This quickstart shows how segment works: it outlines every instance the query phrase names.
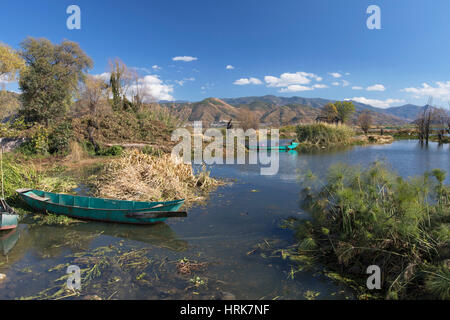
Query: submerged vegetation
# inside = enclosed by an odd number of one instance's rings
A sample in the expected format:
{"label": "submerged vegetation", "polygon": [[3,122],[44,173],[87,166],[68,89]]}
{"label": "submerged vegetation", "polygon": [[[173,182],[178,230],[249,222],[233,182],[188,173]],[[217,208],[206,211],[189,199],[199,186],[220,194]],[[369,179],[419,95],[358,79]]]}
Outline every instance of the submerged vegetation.
{"label": "submerged vegetation", "polygon": [[96,191],[96,195],[101,197],[143,201],[164,201],[176,199],[185,199],[187,203],[202,200],[208,191],[210,191],[222,183],[210,177],[208,171],[204,168],[196,174],[191,165],[176,161],[168,154],[157,156],[136,150],[124,152],[122,157],[114,159],[107,164],[101,174],[93,181]]}
{"label": "submerged vegetation", "polygon": [[367,276],[365,272],[368,266],[377,265],[381,268],[383,283],[379,294],[389,299],[416,298],[427,298],[450,299],[449,259],[450,255],[450,187],[444,184],[445,174],[442,170],[436,169],[419,177],[406,180],[389,170],[381,163],[376,163],[366,169],[344,165],[336,165],[330,168],[326,181],[323,185],[311,173],[302,177],[302,182],[307,186],[304,191],[306,203],[312,214],[312,220],[304,220],[296,225],[296,234],[298,238],[298,252],[302,255],[310,256],[321,260],[342,278],[354,278],[364,295],[370,292],[365,287]]}

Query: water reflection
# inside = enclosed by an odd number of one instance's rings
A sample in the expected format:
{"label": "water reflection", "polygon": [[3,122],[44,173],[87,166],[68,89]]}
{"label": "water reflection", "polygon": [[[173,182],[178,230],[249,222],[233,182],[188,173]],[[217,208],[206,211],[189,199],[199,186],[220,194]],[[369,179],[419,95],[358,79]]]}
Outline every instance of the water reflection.
{"label": "water reflection", "polygon": [[6,232],[4,232],[0,233],[0,253],[2,253],[5,257],[11,251],[18,241],[20,237],[20,232],[17,228]]}
{"label": "water reflection", "polygon": [[22,225],[20,229],[14,230],[6,234],[2,234],[0,238],[0,251],[6,257],[0,258],[0,262],[8,263],[9,266],[21,258],[29,252],[40,259],[62,257],[65,251],[75,252],[88,251],[92,246],[92,242],[99,237],[109,236],[119,240],[125,239],[156,247],[178,252],[186,250],[188,246],[187,241],[177,238],[171,227],[164,223],[157,224],[152,226],[142,226],[96,223],[89,222],[68,226],[61,227],[41,225]]}

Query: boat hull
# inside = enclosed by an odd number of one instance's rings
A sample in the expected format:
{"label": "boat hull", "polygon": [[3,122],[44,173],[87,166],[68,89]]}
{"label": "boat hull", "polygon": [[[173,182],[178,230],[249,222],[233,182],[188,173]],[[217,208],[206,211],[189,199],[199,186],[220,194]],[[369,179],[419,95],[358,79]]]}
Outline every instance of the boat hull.
{"label": "boat hull", "polygon": [[0,231],[9,230],[16,228],[18,224],[18,215],[2,213],[0,213]]}
{"label": "boat hull", "polygon": [[62,215],[78,219],[107,222],[136,224],[152,224],[165,221],[168,217],[158,218],[149,218],[131,217],[130,214],[144,212],[153,212],[157,217],[157,212],[176,212],[182,205],[185,200],[179,200],[164,202],[148,202],[132,201],[114,200],[52,193],[35,190],[18,190],[19,195],[26,204],[35,210],[40,211],[46,211],[58,215]]}
{"label": "boat hull", "polygon": [[249,150],[261,150],[259,149],[266,150],[278,150],[283,151],[292,150],[296,148],[299,144],[300,143],[292,143],[291,145],[283,146],[264,146],[248,147]]}

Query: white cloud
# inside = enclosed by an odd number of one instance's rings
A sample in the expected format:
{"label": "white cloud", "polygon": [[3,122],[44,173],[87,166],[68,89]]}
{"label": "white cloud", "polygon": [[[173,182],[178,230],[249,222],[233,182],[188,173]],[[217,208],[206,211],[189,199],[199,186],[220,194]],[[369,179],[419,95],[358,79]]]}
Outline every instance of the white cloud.
{"label": "white cloud", "polygon": [[262,81],[257,78],[251,77],[249,78],[242,78],[237,80],[232,84],[239,85],[250,85],[248,84],[258,85],[262,84]]}
{"label": "white cloud", "polygon": [[318,82],[323,81],[321,77],[313,73],[301,72],[297,72],[295,73],[284,73],[277,77],[268,75],[264,77],[267,87],[273,87],[280,88],[279,92],[291,92],[306,91],[313,90],[317,88],[325,88],[328,86],[321,84],[317,84],[311,85],[311,82],[314,81]]}
{"label": "white cloud", "polygon": [[[144,102],[150,102],[162,100],[166,100],[170,101],[174,99],[171,94],[173,91],[173,86],[166,84],[156,75],[147,75],[142,78],[139,78],[137,84],[136,83],[130,86],[127,91],[127,98],[130,99],[138,92],[142,95]],[[105,72],[105,73],[93,75],[94,78],[100,79],[106,82],[109,82],[111,74],[109,72]],[[181,85],[178,81],[174,81],[182,86],[185,81],[191,81],[196,80],[193,78],[188,78],[180,81]]]}
{"label": "white cloud", "polygon": [[280,89],[280,92],[284,93],[288,92],[292,92],[307,91],[314,90],[314,88],[313,87],[298,85],[290,85],[288,86]]}
{"label": "white cloud", "polygon": [[[269,76],[265,76],[264,79],[268,87],[273,87],[284,88],[279,90],[282,92],[288,92],[285,90],[291,90],[287,87],[294,86],[302,86],[308,84],[310,84],[312,80],[318,81],[322,81],[322,78],[313,73],[301,72],[294,73],[284,73],[279,76],[281,77]],[[301,88],[299,87],[293,87],[296,88]]]}
{"label": "white cloud", "polygon": [[342,80],[342,86],[345,87],[349,85],[350,84],[349,81],[345,80]]}
{"label": "white cloud", "polygon": [[339,78],[342,77],[342,74],[335,72],[330,73],[328,74],[335,78]]}
{"label": "white cloud", "polygon": [[332,82],[332,85],[334,86],[338,86],[341,84],[338,82]]}
{"label": "white cloud", "polygon": [[182,86],[188,81],[195,81],[195,78],[193,77],[189,77],[191,78],[185,78],[182,80],[175,80],[175,84],[176,83],[181,86]]}
{"label": "white cloud", "polygon": [[370,86],[365,89],[368,91],[384,91],[386,90],[384,86],[385,85],[380,84],[376,84],[371,86]]}
{"label": "white cloud", "polygon": [[364,88],[360,86],[353,86],[352,89],[355,90],[363,90]]}
{"label": "white cloud", "polygon": [[350,98],[345,99],[346,101],[350,100],[358,102],[380,108],[387,108],[394,104],[404,103],[405,101],[406,100],[398,99],[390,99],[382,100],[374,99],[370,99],[363,97],[356,97],[349,99]]}
{"label": "white cloud", "polygon": [[227,70],[231,70],[234,69],[234,66],[230,65],[227,65],[226,68]]}
{"label": "white cloud", "polygon": [[313,88],[327,88],[328,86],[324,84],[315,84],[314,83]]}
{"label": "white cloud", "polygon": [[109,82],[109,81],[111,77],[111,73],[107,72],[101,74],[97,74],[93,75],[94,78],[104,80],[102,81],[108,82]]}
{"label": "white cloud", "polygon": [[134,96],[136,92],[140,92],[143,98],[143,102],[151,102],[155,101],[164,100],[173,101],[174,99],[171,93],[173,93],[173,86],[166,84],[156,75],[148,75],[139,79],[137,84],[132,85],[129,89],[127,93],[129,97]]}
{"label": "white cloud", "polygon": [[157,65],[153,65],[152,68],[154,70],[161,70],[162,68],[161,67]]}
{"label": "white cloud", "polygon": [[197,57],[187,56],[177,56],[172,58],[173,61],[180,61],[189,62],[194,61],[199,59]]}
{"label": "white cloud", "polygon": [[417,88],[413,87],[403,89],[402,91],[410,93],[413,93],[415,98],[419,98],[425,96],[431,96],[439,99],[446,100],[450,100],[450,81],[446,81],[448,82],[436,82],[436,86],[434,87],[426,83],[422,83],[422,87]]}

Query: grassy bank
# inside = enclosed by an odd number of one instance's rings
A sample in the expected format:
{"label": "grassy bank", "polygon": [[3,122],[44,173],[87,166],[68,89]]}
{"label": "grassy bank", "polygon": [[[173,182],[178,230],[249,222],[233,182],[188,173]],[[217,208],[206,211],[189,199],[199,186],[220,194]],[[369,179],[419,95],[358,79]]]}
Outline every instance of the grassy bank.
{"label": "grassy bank", "polygon": [[[350,279],[358,284],[360,297],[370,294],[381,298],[398,299],[430,298],[435,299],[450,299],[450,187],[444,184],[445,172],[437,169],[418,177],[405,180],[380,163],[376,163],[367,169],[338,165],[331,167],[325,182],[321,183],[311,173],[302,177],[302,184],[306,187],[304,191],[305,201],[313,219],[300,222],[296,227],[296,235],[298,239],[298,254],[318,259],[342,279]],[[369,291],[366,287],[367,274],[366,270],[369,265],[377,265],[381,268],[382,278],[381,290]]]}

